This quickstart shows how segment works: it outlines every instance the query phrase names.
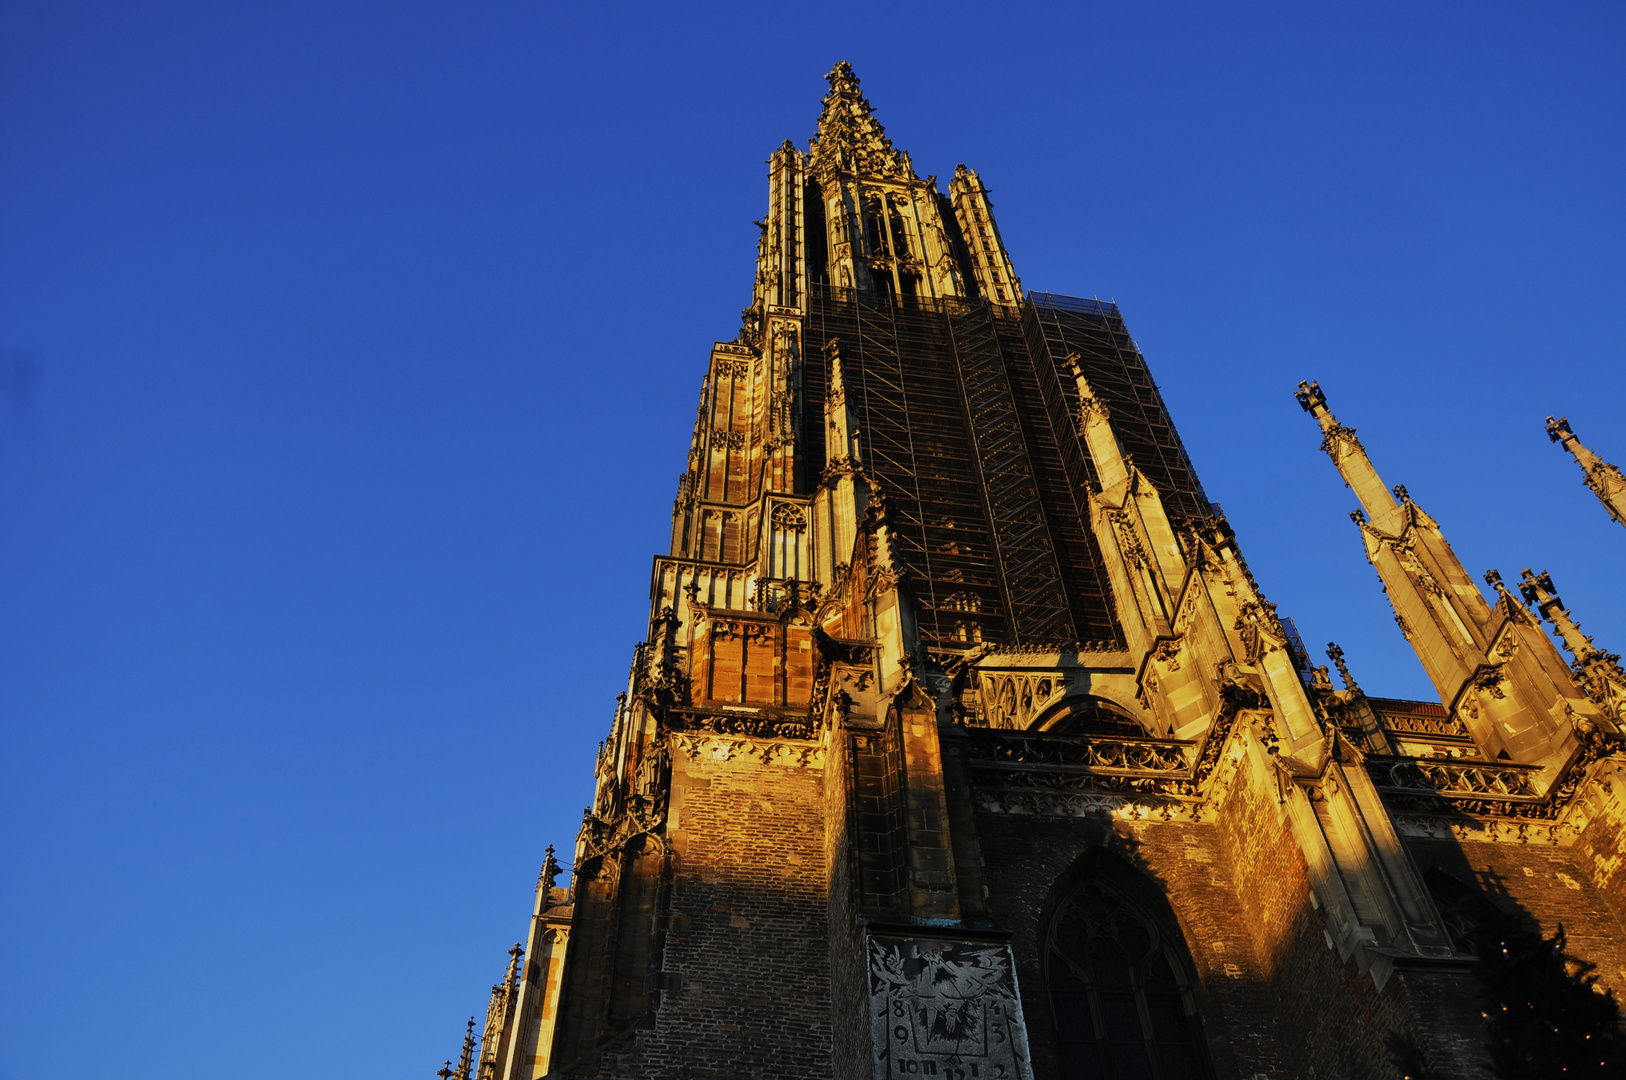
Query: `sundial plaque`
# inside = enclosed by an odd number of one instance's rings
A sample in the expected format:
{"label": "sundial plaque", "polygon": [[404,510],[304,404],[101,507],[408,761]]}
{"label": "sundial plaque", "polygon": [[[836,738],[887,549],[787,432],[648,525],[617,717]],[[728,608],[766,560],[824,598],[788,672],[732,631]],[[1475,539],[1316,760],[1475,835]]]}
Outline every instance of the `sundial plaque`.
{"label": "sundial plaque", "polygon": [[875,1080],[895,1080],[902,1077],[930,1077],[939,1080],[1033,1080],[1011,949],[1007,943],[878,934],[867,937]]}

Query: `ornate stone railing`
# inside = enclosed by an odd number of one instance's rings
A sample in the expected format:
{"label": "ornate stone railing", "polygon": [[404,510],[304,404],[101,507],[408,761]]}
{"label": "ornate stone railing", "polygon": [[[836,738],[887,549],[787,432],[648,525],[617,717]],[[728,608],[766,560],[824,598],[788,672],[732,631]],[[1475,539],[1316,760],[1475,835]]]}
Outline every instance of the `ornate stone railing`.
{"label": "ornate stone railing", "polygon": [[972,730],[967,752],[973,769],[1031,772],[1053,772],[1149,775],[1159,777],[1176,777],[1192,769],[1195,744],[1188,741],[1108,737],[1034,735],[1006,730]]}
{"label": "ornate stone railing", "polygon": [[1450,799],[1536,799],[1541,796],[1532,779],[1537,769],[1494,763],[1474,763],[1433,759],[1399,758],[1370,756],[1365,763],[1374,783],[1382,790],[1399,794],[1427,793]]}
{"label": "ornate stone railing", "polygon": [[1410,734],[1464,738],[1468,736],[1467,730],[1456,720],[1450,717],[1437,717],[1418,715],[1389,714],[1378,710],[1379,721],[1386,731],[1402,734]]}

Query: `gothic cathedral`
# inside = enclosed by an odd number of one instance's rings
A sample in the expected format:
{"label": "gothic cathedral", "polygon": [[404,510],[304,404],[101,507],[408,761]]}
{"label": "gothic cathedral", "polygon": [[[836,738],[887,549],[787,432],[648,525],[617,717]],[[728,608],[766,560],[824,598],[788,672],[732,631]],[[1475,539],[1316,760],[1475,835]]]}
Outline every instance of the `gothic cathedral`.
{"label": "gothic cathedral", "polygon": [[[1209,500],[1116,305],[1022,289],[978,172],[957,165],[945,192],[888,139],[846,63],[835,66],[812,144],[773,152],[751,302],[737,338],[712,346],[666,554],[653,558],[648,638],[636,648],[567,872],[548,850],[529,929],[450,1076],[482,1080],[553,1077],[1005,1080],[1401,1077],[1409,1059],[1459,1080],[1491,1077],[1474,920],[1512,912],[1564,940],[1605,987],[1626,988],[1625,678],[1616,658],[1582,635],[1544,573],[1474,582],[1433,518],[1400,486],[1390,488],[1314,382],[1297,388],[1326,453],[1359,502],[1353,526],[1439,701],[1370,697],[1330,645],[1340,689],[1264,595],[1218,505]],[[1626,523],[1626,479],[1550,420],[1610,513]]]}

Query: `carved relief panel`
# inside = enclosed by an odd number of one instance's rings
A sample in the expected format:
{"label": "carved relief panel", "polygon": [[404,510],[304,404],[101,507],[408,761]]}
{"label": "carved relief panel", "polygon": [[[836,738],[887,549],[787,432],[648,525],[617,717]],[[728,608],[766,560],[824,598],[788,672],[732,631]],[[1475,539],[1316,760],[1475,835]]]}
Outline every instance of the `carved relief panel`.
{"label": "carved relief panel", "polygon": [[918,1075],[951,1080],[1030,1080],[1033,1076],[1011,949],[1006,943],[875,935],[867,941],[875,1080]]}

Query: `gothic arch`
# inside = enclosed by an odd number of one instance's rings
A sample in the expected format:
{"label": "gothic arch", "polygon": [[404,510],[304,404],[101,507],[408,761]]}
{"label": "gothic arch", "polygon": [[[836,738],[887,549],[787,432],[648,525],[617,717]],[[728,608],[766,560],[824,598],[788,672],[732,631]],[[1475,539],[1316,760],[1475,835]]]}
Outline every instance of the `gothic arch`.
{"label": "gothic arch", "polygon": [[1099,696],[1073,694],[1047,706],[1034,719],[1031,725],[1032,730],[1058,734],[1112,734],[1144,737],[1150,734],[1131,712],[1117,703]]}
{"label": "gothic arch", "polygon": [[1151,880],[1120,857],[1095,848],[1058,882],[1048,905],[1039,941],[1051,1032],[1063,1076],[1108,1080],[1206,1080],[1214,1076],[1203,1034],[1201,994],[1184,938],[1165,899]]}

